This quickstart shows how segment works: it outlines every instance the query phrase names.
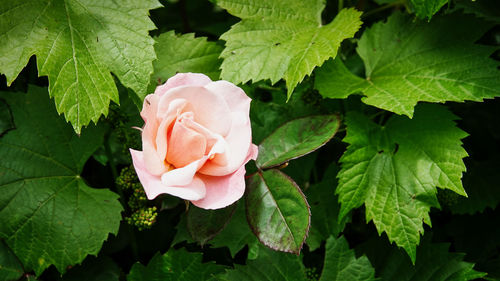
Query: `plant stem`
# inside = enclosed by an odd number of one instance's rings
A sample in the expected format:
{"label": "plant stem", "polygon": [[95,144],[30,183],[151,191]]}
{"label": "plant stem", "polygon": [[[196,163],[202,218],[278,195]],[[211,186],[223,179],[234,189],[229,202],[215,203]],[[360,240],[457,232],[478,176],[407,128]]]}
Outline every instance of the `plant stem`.
{"label": "plant stem", "polygon": [[338,0],[338,12],[339,12],[343,9],[344,5],[344,0]]}
{"label": "plant stem", "polygon": [[372,15],[380,12],[394,7],[399,6],[404,4],[404,1],[402,0],[398,1],[396,1],[379,7],[375,9],[369,11],[365,13],[363,13],[362,18],[365,18]]}

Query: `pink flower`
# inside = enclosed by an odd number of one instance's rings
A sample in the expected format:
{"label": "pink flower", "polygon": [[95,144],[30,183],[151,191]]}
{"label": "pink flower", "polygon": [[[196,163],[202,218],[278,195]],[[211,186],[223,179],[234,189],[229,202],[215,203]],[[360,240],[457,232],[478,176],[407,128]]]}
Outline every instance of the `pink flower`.
{"label": "pink flower", "polygon": [[251,143],[251,129],[249,117],[250,99],[242,89],[227,81],[211,81],[206,75],[193,73],[178,73],[145,98],[141,115],[145,122],[142,132],[142,140],[143,152],[130,149],[134,167],[148,198],[153,199],[160,194],[166,193],[190,201],[196,206],[206,209],[216,209],[226,207],[241,198],[245,189],[245,164],[251,159],[255,160],[258,152],[257,147]]}

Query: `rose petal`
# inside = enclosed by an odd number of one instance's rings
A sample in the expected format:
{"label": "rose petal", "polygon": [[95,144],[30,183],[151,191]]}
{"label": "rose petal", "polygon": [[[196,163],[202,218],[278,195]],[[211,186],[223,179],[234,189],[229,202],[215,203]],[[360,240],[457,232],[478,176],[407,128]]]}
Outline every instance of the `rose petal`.
{"label": "rose petal", "polygon": [[171,168],[164,160],[166,158],[161,158],[154,147],[150,142],[143,139],[143,152],[142,150],[144,162],[145,167],[150,174],[158,176],[166,172]]}
{"label": "rose petal", "polygon": [[158,128],[156,139],[156,149],[159,159],[166,159],[167,154],[168,142],[168,131],[172,128],[173,124],[172,122],[176,119],[179,112],[181,112],[187,103],[187,101],[183,99],[178,99],[171,102],[166,113],[160,114],[157,113],[157,118],[163,119],[162,120]]}
{"label": "rose petal", "polygon": [[154,94],[160,96],[166,93],[167,91],[176,87],[189,85],[190,86],[203,86],[211,82],[211,79],[207,76],[203,74],[197,73],[179,73],[174,76],[168,79],[164,84],[157,87]]}
{"label": "rose petal", "polygon": [[160,98],[153,94],[151,94],[146,96],[143,103],[143,107],[140,114],[144,121],[147,122],[149,121],[152,122],[156,120],[156,114],[158,109],[158,105]]}
{"label": "rose petal", "polygon": [[203,157],[205,153],[207,142],[205,136],[186,126],[182,121],[178,119],[173,126],[173,127],[169,141],[169,145],[167,155],[167,162],[178,168],[183,167]]}
{"label": "rose petal", "polygon": [[141,183],[149,200],[153,199],[160,194],[167,193],[179,197],[186,200],[198,200],[204,198],[206,194],[206,189],[203,181],[197,177],[192,178],[191,182],[181,187],[179,186],[171,186],[163,184],[159,176],[152,175],[146,170],[142,152],[130,149],[134,167]]}
{"label": "rose petal", "polygon": [[258,155],[258,146],[254,144],[251,144],[249,152],[245,161],[246,164],[250,159],[255,160],[257,159]]}
{"label": "rose petal", "polygon": [[224,152],[226,148],[225,139],[224,141],[223,137],[210,131],[204,127],[199,124],[195,122],[191,119],[186,118],[182,120],[184,125],[193,130],[205,136],[207,141],[206,154],[212,155],[216,153],[219,154]]}
{"label": "rose petal", "polygon": [[204,198],[200,200],[191,202],[197,207],[207,209],[216,209],[223,208],[232,204],[243,196],[245,189],[245,180],[244,176],[246,171],[244,166],[241,166],[237,171],[229,175],[223,176],[215,176],[199,175],[199,178],[204,182],[206,190],[206,194]]}
{"label": "rose petal", "polygon": [[184,99],[188,101],[188,103],[183,110],[183,112],[194,112],[194,121],[198,123],[212,132],[220,135],[224,137],[228,134],[231,127],[231,112],[226,102],[223,97],[203,87],[193,86],[182,86],[170,90],[163,95],[160,100],[158,106],[158,112],[166,112],[171,102],[176,99]]}
{"label": "rose petal", "polygon": [[161,176],[161,180],[164,185],[173,186],[182,186],[190,184],[200,166],[207,160],[207,156],[195,161],[181,168],[177,168],[169,171],[165,173]]}
{"label": "rose petal", "polygon": [[242,89],[231,83],[227,81],[222,80],[218,81],[215,81],[203,86],[207,89],[222,96],[225,100],[228,105],[229,109],[233,112],[238,111],[245,113],[247,115],[249,114],[250,104],[251,100]]}
{"label": "rose petal", "polygon": [[214,161],[207,161],[203,167],[201,168],[199,172],[206,175],[217,176],[222,176],[230,174],[236,171],[240,166],[244,164],[246,158],[249,152],[251,143],[251,128],[248,116],[240,112],[234,112],[231,114],[232,118],[232,126],[229,134],[224,138],[227,143],[227,147],[225,153],[225,161],[226,165],[221,165]]}

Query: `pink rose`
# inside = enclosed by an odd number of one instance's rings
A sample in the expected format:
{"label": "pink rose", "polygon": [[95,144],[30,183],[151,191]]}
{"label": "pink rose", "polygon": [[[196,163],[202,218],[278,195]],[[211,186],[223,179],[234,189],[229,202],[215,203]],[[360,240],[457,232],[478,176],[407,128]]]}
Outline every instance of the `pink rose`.
{"label": "pink rose", "polygon": [[251,159],[257,159],[257,147],[251,143],[251,129],[249,117],[250,99],[242,89],[227,81],[211,81],[206,75],[193,73],[180,73],[170,78],[165,84],[157,87],[154,94],[150,94],[145,98],[141,115],[145,122],[142,132],[142,140],[143,152],[130,149],[134,167],[148,198],[153,199],[160,194],[170,194],[192,202],[196,206],[206,209],[216,209],[226,207],[241,198],[245,189],[245,164]]}

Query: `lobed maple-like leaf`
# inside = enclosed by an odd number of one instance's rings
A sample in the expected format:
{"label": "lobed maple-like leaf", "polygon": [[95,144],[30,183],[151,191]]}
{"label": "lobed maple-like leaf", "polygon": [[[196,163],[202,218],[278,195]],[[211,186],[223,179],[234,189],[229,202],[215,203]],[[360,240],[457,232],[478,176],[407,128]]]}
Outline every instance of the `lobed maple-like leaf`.
{"label": "lobed maple-like leaf", "polygon": [[405,249],[414,263],[416,256],[416,247],[419,243],[420,234],[424,232],[423,223],[432,224],[428,213],[431,207],[439,207],[436,195],[436,186],[453,191],[461,195],[466,195],[462,185],[461,178],[465,168],[462,158],[468,155],[461,145],[461,141],[467,134],[456,127],[454,121],[456,117],[446,109],[437,105],[425,104],[417,107],[413,120],[403,116],[394,115],[382,127],[359,113],[348,114],[346,119],[347,134],[344,139],[349,145],[341,160],[342,168],[338,175],[339,181],[337,192],[341,206],[339,216],[341,220],[353,209],[365,204],[367,221],[373,220],[379,233],[386,232],[390,241]]}
{"label": "lobed maple-like leaf", "polygon": [[325,259],[321,276],[320,281],[341,281],[345,280],[360,281],[372,281],[376,280],[375,275],[375,271],[367,257],[363,256],[356,258],[354,250],[350,249],[346,239],[343,237],[336,238],[330,235],[326,242]]}
{"label": "lobed maple-like leaf", "polygon": [[335,98],[344,98],[354,93],[361,93],[366,96],[361,99],[365,103],[386,110],[412,117],[415,105],[420,101],[435,102],[455,101],[462,102],[466,100],[479,101],[500,95],[500,73],[497,68],[500,64],[489,57],[497,47],[474,44],[484,33],[490,25],[480,20],[469,16],[451,15],[435,18],[430,22],[414,21],[411,17],[395,12],[384,22],[377,23],[365,31],[359,41],[357,51],[364,63],[366,71],[366,79],[361,78],[351,73],[338,58],[316,72],[316,87],[324,97]]}
{"label": "lobed maple-like leaf", "polygon": [[270,78],[272,84],[283,78],[287,81],[288,98],[297,84],[301,82],[306,75],[310,75],[316,66],[320,65],[329,58],[335,57],[341,42],[345,39],[353,37],[361,25],[360,17],[361,13],[353,9],[343,9],[330,24],[323,25],[321,21],[321,13],[324,7],[324,1],[320,0],[305,1],[295,0],[221,0],[216,2],[230,13],[242,19],[242,21],[232,26],[230,30],[222,35],[221,39],[226,40],[226,47],[221,55],[223,59],[221,77],[234,83],[245,83],[250,80],[254,82]]}
{"label": "lobed maple-like leaf", "polygon": [[12,250],[22,263],[27,272],[34,270],[37,276],[52,264],[63,274],[69,265],[80,263],[88,254],[96,256],[110,232],[116,234],[120,225],[122,207],[118,201],[118,195],[107,189],[90,188],[80,175],[87,160],[102,143],[105,131],[95,127],[85,129],[80,136],[76,135],[70,126],[58,116],[53,104],[48,97],[46,89],[30,87],[27,94],[21,93],[0,93],[0,97],[6,100],[11,109],[16,127],[0,138],[0,236]]}
{"label": "lobed maple-like leaf", "polygon": [[148,11],[161,6],[157,0],[126,0],[122,1],[102,0],[15,0],[3,2],[0,8],[0,72],[6,75],[8,84],[12,83],[31,57],[36,54],[39,76],[48,76],[50,96],[54,98],[58,112],[64,114],[67,121],[71,122],[77,133],[91,121],[96,122],[102,114],[107,115],[110,100],[118,102],[118,93],[111,72],[115,74],[123,85],[132,89],[141,97],[145,96],[147,87],[153,69],[152,62],[155,58],[153,46],[154,41],[147,33],[155,27],[148,15]]}
{"label": "lobed maple-like leaf", "polygon": [[181,35],[176,35],[174,31],[170,31],[162,34],[156,38],[155,48],[157,59],[154,63],[154,71],[152,77],[153,82],[164,82],[169,78],[173,76],[177,73],[193,72],[198,73],[202,73],[208,76],[213,80],[218,80],[220,75],[219,69],[221,62],[219,57],[223,47],[214,42],[207,41],[207,37],[194,37],[194,33],[190,33]]}
{"label": "lobed maple-like leaf", "polygon": [[426,18],[430,19],[433,15],[439,11],[441,7],[445,5],[448,1],[449,0],[410,0],[410,2],[414,10],[416,15],[421,18]]}
{"label": "lobed maple-like leaf", "polygon": [[307,281],[306,277],[305,268],[299,256],[287,253],[278,252],[262,246],[260,246],[258,259],[248,261],[245,265],[235,264],[234,269],[232,270],[226,270],[226,273],[218,276],[218,280],[225,281],[259,281],[263,280],[284,281]]}
{"label": "lobed maple-like leaf", "polygon": [[147,266],[144,266],[139,263],[134,264],[126,280],[133,281],[184,281],[199,280],[214,281],[218,279],[214,278],[216,274],[223,272],[224,267],[213,262],[202,263],[202,253],[190,253],[184,250],[176,250],[172,249],[163,255],[157,254],[150,261]]}

